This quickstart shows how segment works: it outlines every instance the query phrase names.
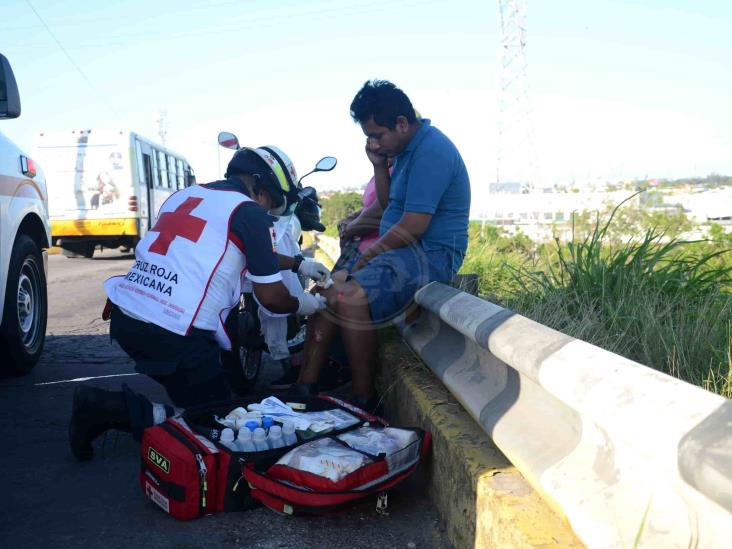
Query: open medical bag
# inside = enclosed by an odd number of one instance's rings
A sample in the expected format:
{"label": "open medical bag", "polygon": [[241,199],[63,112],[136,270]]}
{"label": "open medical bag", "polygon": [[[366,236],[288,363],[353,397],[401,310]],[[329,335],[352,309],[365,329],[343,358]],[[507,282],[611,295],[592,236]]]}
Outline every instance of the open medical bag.
{"label": "open medical bag", "polygon": [[331,434],[299,445],[291,450],[265,471],[261,471],[252,463],[244,463],[244,476],[251,489],[251,496],[277,512],[294,515],[322,514],[339,508],[346,504],[373,494],[381,494],[409,476],[429,450],[431,440],[429,434],[419,429],[408,429],[369,425],[355,428],[339,434]]}
{"label": "open medical bag", "polygon": [[[270,482],[284,482],[281,478],[271,479],[269,474],[279,475],[277,463],[292,450],[303,445],[341,435],[367,426],[381,428],[388,426],[385,421],[345,402],[328,396],[283,398],[286,402],[298,404],[307,411],[344,410],[359,420],[345,429],[335,429],[307,440],[300,440],[290,446],[254,452],[236,452],[213,440],[223,427],[215,420],[215,416],[224,416],[234,408],[259,402],[262,395],[188,410],[182,415],[171,418],[144,431],[141,446],[142,463],[139,481],[146,497],[178,520],[189,520],[203,515],[226,511],[237,511],[253,508],[261,502],[276,510],[295,512],[280,492],[266,489]],[[376,482],[373,490],[361,491],[359,497],[387,488],[406,477],[417,466],[415,461],[414,466],[400,472],[391,482]],[[419,430],[420,450],[426,449],[429,444],[429,437]],[[359,498],[347,497],[334,502],[332,498],[328,498],[328,507]],[[373,466],[368,472],[377,472]],[[380,462],[381,456],[374,456]]]}

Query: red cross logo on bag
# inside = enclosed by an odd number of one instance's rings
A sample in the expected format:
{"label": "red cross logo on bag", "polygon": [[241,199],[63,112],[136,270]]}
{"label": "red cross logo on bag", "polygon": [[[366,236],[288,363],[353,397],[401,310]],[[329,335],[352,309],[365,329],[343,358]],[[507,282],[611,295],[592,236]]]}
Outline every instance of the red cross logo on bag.
{"label": "red cross logo on bag", "polygon": [[196,243],[200,237],[207,222],[203,219],[192,215],[189,213],[202,202],[203,198],[193,197],[189,197],[177,208],[172,212],[164,212],[159,218],[151,230],[160,233],[149,247],[149,251],[155,253],[162,255],[167,255],[169,247],[176,237],[181,237]]}

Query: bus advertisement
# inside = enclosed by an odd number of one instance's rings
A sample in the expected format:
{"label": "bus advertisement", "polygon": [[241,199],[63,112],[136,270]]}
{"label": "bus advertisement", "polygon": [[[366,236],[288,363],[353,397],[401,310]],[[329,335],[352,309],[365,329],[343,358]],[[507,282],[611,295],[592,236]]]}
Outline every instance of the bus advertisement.
{"label": "bus advertisement", "polygon": [[97,246],[127,250],[132,249],[153,223],[163,201],[174,192],[196,182],[186,158],[132,132],[93,129],[40,133],[37,142],[37,154],[46,168],[49,198],[49,209],[53,244],[59,246],[67,257],[92,257]]}

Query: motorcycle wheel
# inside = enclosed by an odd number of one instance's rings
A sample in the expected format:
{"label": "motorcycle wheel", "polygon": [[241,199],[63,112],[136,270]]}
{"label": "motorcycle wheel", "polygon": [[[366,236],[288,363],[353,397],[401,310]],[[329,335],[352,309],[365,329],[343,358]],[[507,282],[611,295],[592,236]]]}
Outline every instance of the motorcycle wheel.
{"label": "motorcycle wheel", "polygon": [[232,390],[238,395],[244,395],[251,392],[259,376],[262,362],[262,349],[251,349],[241,346],[233,352],[222,352],[222,362]]}
{"label": "motorcycle wheel", "polygon": [[307,323],[303,322],[299,327],[293,336],[287,340],[288,349],[291,355],[295,354],[303,350],[306,337]]}

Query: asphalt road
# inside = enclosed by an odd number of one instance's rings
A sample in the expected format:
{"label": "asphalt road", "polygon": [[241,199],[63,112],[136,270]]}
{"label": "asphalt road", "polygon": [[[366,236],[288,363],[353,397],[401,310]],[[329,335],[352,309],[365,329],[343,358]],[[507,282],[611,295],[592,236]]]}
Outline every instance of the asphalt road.
{"label": "asphalt road", "polygon": [[[127,271],[133,256],[109,249],[89,260],[49,256],[49,318],[44,356],[32,373],[24,377],[0,379],[0,524],[0,546],[7,548],[166,548],[246,548],[447,547],[434,510],[423,489],[424,480],[419,473],[389,494],[389,516],[378,515],[371,499],[336,516],[313,518],[283,517],[263,508],[246,512],[219,514],[188,522],[177,522],[144,498],[138,484],[139,462],[138,446],[128,434],[112,432],[96,441],[94,461],[78,464],[68,450],[67,431],[73,389],[81,381],[112,390],[125,383],[159,401],[167,401],[164,390],[152,380],[134,373],[133,365],[121,349],[109,340],[107,324],[99,318],[105,298],[101,284],[106,277]],[[272,367],[265,370],[264,378],[273,378],[280,374]]]}

